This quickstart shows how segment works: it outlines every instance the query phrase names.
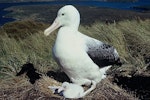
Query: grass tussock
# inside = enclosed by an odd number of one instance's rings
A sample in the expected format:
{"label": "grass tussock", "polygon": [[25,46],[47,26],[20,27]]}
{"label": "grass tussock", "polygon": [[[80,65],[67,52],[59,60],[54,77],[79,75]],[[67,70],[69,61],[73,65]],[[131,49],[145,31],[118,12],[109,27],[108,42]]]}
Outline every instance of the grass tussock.
{"label": "grass tussock", "polygon": [[[0,76],[2,76],[5,74],[9,75],[10,76],[14,76],[18,70],[19,70],[22,65],[23,64],[27,62],[31,62],[36,65],[36,66],[39,70],[40,71],[44,73],[45,72],[47,72],[47,70],[52,69],[52,68],[57,66],[55,62],[53,61],[52,56],[51,50],[54,40],[55,36],[47,37],[44,36],[43,33],[44,28],[40,29],[41,23],[36,23],[34,27],[36,27],[37,28],[32,30],[36,30],[36,32],[29,29],[28,29],[29,27],[33,28],[32,25],[30,27],[31,21],[24,21],[22,22],[18,22],[10,23],[10,26],[13,25],[15,26],[11,27],[8,27],[9,25],[3,25],[5,26],[1,27],[0,40],[0,68],[1,74]],[[25,34],[24,32],[20,32],[19,34],[17,30],[16,33],[13,31],[12,34],[9,32],[10,33],[7,33],[10,28],[14,28],[17,29],[18,25],[18,24],[15,23],[19,23],[20,26],[28,26],[21,29],[18,28],[18,30],[27,30],[29,31],[25,33],[32,33],[29,35],[23,35]],[[22,39],[22,36],[24,36],[24,37]],[[13,34],[15,34],[16,35],[12,35]],[[34,21],[33,23],[35,23]],[[17,39],[16,37],[17,35]]]}
{"label": "grass tussock", "polygon": [[[2,79],[0,82],[0,87],[8,87],[6,88],[14,87],[18,88],[18,86],[25,86],[29,91],[23,92],[30,98],[28,93],[32,91],[33,95],[37,93],[37,91],[34,91],[32,86],[31,88],[28,82],[27,84],[25,75],[21,80],[20,78],[15,76],[16,74],[24,63],[29,62],[33,63],[39,72],[44,74],[45,73],[50,70],[58,70],[59,68],[55,62],[52,57],[52,47],[54,43],[56,36],[56,34],[51,34],[51,36],[45,37],[43,33],[43,30],[47,28],[49,26],[45,24],[32,21],[18,21],[20,22],[15,22],[6,24],[0,28],[0,79]],[[112,45],[116,48],[120,55],[122,60],[129,65],[131,65],[136,68],[141,68],[145,67],[145,66],[148,61],[150,53],[150,20],[144,20],[146,21],[138,20],[139,21],[134,20],[130,21],[126,20],[117,23],[109,24],[98,22],[95,23],[90,26],[83,26],[81,25],[79,30],[83,33],[87,35],[95,38],[101,41],[108,43]],[[112,93],[115,91],[117,95],[116,94],[116,98],[121,92],[120,99],[122,95],[127,97],[131,97],[127,94],[123,94],[125,93],[123,91],[119,89],[115,90],[114,87],[107,83],[104,87],[102,91],[107,90],[109,89]],[[48,82],[44,80],[46,78],[43,78],[43,81],[39,81],[39,82],[36,86],[38,89],[43,90],[43,93],[48,93],[46,88],[49,82]],[[107,91],[103,92],[99,92],[99,96],[94,90],[92,95],[91,93],[91,97],[101,96],[107,99],[105,95],[109,92]],[[111,95],[107,95],[107,97],[113,98],[114,94],[109,94]],[[19,89],[12,88],[17,92],[15,93],[17,93]],[[40,93],[39,92],[38,96],[39,98],[39,95],[45,96]],[[16,82],[18,84],[23,83],[20,85],[16,86]],[[22,87],[20,91],[24,91]],[[20,95],[23,99],[25,96],[22,97],[21,93]],[[51,81],[54,82],[54,80]],[[45,84],[45,86],[42,85]],[[46,83],[41,83],[44,82]],[[102,87],[104,86],[99,86]],[[31,100],[33,99],[32,97]]]}
{"label": "grass tussock", "polygon": [[[119,27],[122,31],[124,35],[125,39],[125,42],[128,44],[127,47],[132,57],[136,59],[136,64],[141,61],[142,62],[140,66],[142,66],[142,63],[146,62],[147,63],[149,62],[147,58],[150,58],[150,43],[149,45],[150,41],[150,29],[147,27],[150,27],[150,20],[145,20],[147,21],[132,21],[132,24],[131,21],[128,21],[119,23]],[[134,61],[133,63],[135,63]]]}
{"label": "grass tussock", "polygon": [[38,80],[35,85],[36,90],[38,90],[40,92],[45,94],[46,95],[50,96],[51,95],[55,96],[52,92],[48,87],[49,86],[60,86],[63,84],[53,79],[48,76],[44,76],[43,74],[42,79]]}

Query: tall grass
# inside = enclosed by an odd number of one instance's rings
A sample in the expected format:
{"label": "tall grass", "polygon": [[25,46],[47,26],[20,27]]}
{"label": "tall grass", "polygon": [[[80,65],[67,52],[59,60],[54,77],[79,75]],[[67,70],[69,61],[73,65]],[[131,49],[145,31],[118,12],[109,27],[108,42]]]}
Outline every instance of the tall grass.
{"label": "tall grass", "polygon": [[[57,67],[56,63],[53,61],[52,56],[51,50],[55,37],[55,35],[54,35],[50,37],[45,37],[43,34],[43,30],[47,27],[45,24],[45,28],[41,29],[38,27],[41,26],[41,23],[36,23],[36,26],[32,27],[31,21],[22,21],[24,22],[19,22],[9,23],[12,25],[3,25],[5,26],[1,27],[0,40],[0,66],[1,76],[6,75],[4,74],[10,75],[12,76],[16,74],[16,73],[24,63],[29,62],[33,63],[38,70],[44,73],[51,69],[57,69],[54,67]],[[28,27],[23,27],[22,29],[18,29],[18,30],[22,30],[23,32],[21,33],[17,31],[16,30],[16,34],[14,31],[13,32],[11,35],[10,28],[11,28],[11,30],[17,29],[18,26],[16,23],[20,25],[25,26],[25,25]],[[36,32],[31,30],[34,30],[32,28],[37,31]],[[28,30],[28,32],[26,31],[26,32],[24,31],[23,30]],[[12,36],[12,34],[15,34],[15,35]],[[32,23],[35,24],[35,22]],[[11,26],[12,26],[14,27],[10,27]],[[8,32],[9,29],[9,34]],[[25,36],[23,35],[26,34]],[[20,34],[20,38],[19,36]],[[29,28],[31,29],[28,29]]]}
{"label": "tall grass", "polygon": [[[134,59],[132,63],[136,65],[137,66],[142,66],[140,67],[144,66],[144,62],[146,61],[146,58],[150,58],[150,28],[149,30],[150,24],[150,20],[146,20],[144,21],[129,21],[121,22],[118,24],[119,28],[122,32],[125,38],[125,42],[127,43],[127,47],[129,51],[128,53],[131,54],[131,55]],[[139,63],[140,62],[142,63]]]}
{"label": "tall grass", "polygon": [[[30,21],[21,21],[19,22],[9,23],[0,28],[0,73],[1,71],[0,77],[8,76],[12,76],[13,78],[16,73],[21,67],[21,65],[27,62],[31,62],[31,63],[35,64],[35,66],[40,72],[45,73],[49,70],[57,70],[58,68],[57,64],[55,62],[52,57],[52,47],[54,43],[56,36],[56,34],[52,34],[51,36],[47,37],[46,38],[43,34],[43,30],[48,27],[48,25],[41,23]],[[145,61],[144,61],[146,57],[149,57],[150,53],[150,20],[141,21],[130,21],[126,20],[121,22],[107,25],[107,24],[99,22],[99,21],[90,26],[80,26],[79,30],[87,35],[95,38],[104,42],[108,43],[112,45],[116,48],[120,55],[122,60],[123,60],[127,63],[129,63],[139,67],[144,67],[145,65]]]}

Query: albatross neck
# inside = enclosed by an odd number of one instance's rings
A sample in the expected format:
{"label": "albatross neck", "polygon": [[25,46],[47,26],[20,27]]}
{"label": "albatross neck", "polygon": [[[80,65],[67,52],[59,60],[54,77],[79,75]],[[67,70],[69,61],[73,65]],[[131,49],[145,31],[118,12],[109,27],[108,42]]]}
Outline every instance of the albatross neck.
{"label": "albatross neck", "polygon": [[67,29],[68,31],[77,32],[79,27],[79,25],[77,23],[76,25],[74,24],[72,25],[64,26],[60,28],[60,30],[64,30],[66,33]]}

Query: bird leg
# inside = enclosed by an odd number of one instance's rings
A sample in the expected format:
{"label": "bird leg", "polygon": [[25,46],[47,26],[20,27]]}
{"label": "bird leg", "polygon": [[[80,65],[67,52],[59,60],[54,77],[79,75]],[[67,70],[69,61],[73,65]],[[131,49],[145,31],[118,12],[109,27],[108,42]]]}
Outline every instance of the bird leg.
{"label": "bird leg", "polygon": [[90,88],[84,92],[84,93],[79,96],[82,97],[83,97],[88,94],[93,90],[96,88],[96,82],[95,81],[91,81],[92,85],[91,84],[91,88]]}

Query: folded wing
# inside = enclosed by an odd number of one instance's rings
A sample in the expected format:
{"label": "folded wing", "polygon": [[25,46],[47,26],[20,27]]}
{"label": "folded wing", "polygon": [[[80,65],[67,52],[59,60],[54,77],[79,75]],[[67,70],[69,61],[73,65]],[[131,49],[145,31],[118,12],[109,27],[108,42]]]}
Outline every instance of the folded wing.
{"label": "folded wing", "polygon": [[89,37],[85,35],[81,34],[82,38],[84,38],[84,41],[86,41],[85,43],[86,47],[86,51],[89,56],[93,61],[95,63],[101,68],[106,66],[113,65],[117,65],[121,66],[122,64],[120,60],[120,58],[116,49],[112,46],[108,44],[102,42],[93,38]]}

